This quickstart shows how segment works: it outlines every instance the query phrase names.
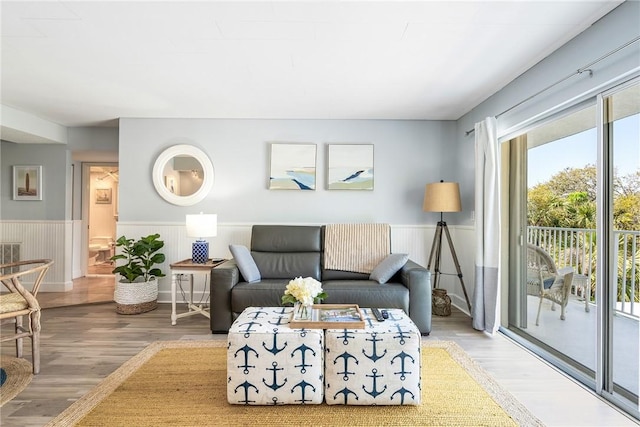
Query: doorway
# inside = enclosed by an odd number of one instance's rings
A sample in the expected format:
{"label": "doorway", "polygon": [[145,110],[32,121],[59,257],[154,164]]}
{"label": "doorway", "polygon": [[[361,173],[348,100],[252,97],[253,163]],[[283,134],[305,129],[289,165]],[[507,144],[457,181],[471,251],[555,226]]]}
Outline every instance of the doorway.
{"label": "doorway", "polygon": [[114,254],[116,235],[116,227],[118,216],[118,195],[119,171],[117,162],[106,164],[83,164],[83,176],[86,180],[83,208],[83,216],[86,220],[86,236],[83,240],[86,249],[84,262],[86,277],[112,275],[113,263],[110,259]]}

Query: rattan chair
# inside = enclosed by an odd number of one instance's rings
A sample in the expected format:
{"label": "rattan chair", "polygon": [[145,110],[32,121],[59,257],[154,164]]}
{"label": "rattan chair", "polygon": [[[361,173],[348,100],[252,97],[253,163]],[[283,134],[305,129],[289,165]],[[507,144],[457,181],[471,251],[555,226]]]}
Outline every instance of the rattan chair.
{"label": "rattan chair", "polygon": [[[53,261],[45,259],[37,260],[21,261],[0,265],[0,281],[9,292],[0,294],[0,323],[11,322],[16,324],[12,334],[3,334],[0,338],[0,342],[16,340],[16,351],[17,357],[22,357],[23,338],[27,337],[31,338],[32,348],[33,374],[38,374],[40,370],[40,357],[39,342],[41,325],[40,324],[40,306],[36,297],[42,281]],[[28,291],[21,282],[28,275],[35,275],[32,290]],[[28,316],[28,326],[23,326],[23,316]]]}
{"label": "rattan chair", "polygon": [[565,313],[571,287],[571,283],[574,271],[572,267],[565,267],[561,269],[557,269],[555,263],[548,253],[541,248],[532,244],[528,244],[527,249],[527,294],[539,297],[538,311],[536,318],[536,326],[539,325],[539,318],[543,300],[546,299],[552,301],[552,310],[555,310],[555,303],[559,304],[561,308],[561,319],[565,321]]}

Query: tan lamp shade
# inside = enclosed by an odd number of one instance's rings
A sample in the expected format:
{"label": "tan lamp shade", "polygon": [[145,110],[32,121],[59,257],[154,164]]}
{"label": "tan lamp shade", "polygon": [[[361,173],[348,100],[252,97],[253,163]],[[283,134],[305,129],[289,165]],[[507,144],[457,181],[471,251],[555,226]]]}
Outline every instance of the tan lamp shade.
{"label": "tan lamp shade", "polygon": [[427,212],[457,212],[461,211],[461,205],[459,188],[459,184],[456,182],[440,182],[436,183],[431,183],[426,185],[423,206],[423,210]]}

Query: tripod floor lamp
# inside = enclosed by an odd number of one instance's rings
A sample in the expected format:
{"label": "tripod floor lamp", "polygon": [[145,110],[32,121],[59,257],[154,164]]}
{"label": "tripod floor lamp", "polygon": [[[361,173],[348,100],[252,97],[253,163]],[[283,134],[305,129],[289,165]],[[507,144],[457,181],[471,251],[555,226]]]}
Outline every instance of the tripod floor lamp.
{"label": "tripod floor lamp", "polygon": [[471,312],[471,306],[464,282],[460,266],[450,234],[446,223],[443,219],[443,212],[457,212],[461,211],[461,206],[459,188],[458,183],[452,182],[441,182],[426,184],[423,206],[423,210],[427,212],[441,212],[440,221],[438,222],[431,249],[427,269],[431,271],[431,266],[434,265],[434,278],[433,285],[434,289],[438,288],[438,282],[442,273],[440,269],[442,250],[442,235],[444,231],[463,291],[469,309]]}

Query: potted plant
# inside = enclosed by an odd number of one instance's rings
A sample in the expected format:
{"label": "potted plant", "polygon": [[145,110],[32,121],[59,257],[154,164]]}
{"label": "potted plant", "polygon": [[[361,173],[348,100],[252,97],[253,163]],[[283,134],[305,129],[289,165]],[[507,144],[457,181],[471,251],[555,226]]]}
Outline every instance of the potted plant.
{"label": "potted plant", "polygon": [[116,303],[116,312],[120,314],[138,314],[157,309],[158,284],[157,278],[165,276],[160,269],[154,266],[165,262],[165,254],[157,252],[165,245],[163,241],[159,240],[160,234],[152,234],[137,240],[131,239],[121,236],[116,242],[116,247],[121,248],[121,253],[109,258],[113,261],[125,260],[126,262],[114,268],[112,272],[119,274],[119,279],[115,285],[114,299]]}

